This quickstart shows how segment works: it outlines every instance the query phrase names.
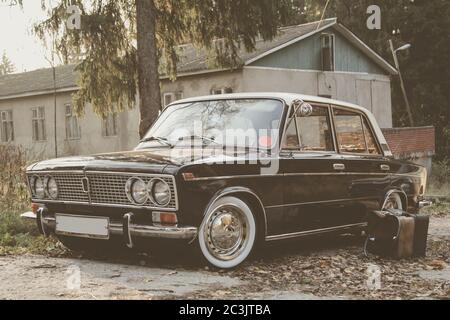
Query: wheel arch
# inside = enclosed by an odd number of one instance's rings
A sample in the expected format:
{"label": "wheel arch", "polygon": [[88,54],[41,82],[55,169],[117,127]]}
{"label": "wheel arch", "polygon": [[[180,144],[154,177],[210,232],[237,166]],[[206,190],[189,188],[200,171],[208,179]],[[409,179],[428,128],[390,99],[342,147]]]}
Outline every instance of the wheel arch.
{"label": "wheel arch", "polygon": [[217,192],[211,199],[207,205],[203,214],[203,218],[217,200],[226,196],[234,196],[242,200],[247,202],[255,211],[256,218],[258,223],[262,226],[263,230],[261,237],[263,240],[267,234],[267,218],[265,209],[263,204],[259,196],[252,190],[246,187],[229,187],[224,189]]}
{"label": "wheel arch", "polygon": [[404,210],[407,210],[408,206],[408,198],[406,193],[402,190],[398,188],[389,188],[384,194],[382,198],[381,199],[381,206],[382,206],[385,200],[390,196],[395,193],[398,193],[401,199]]}

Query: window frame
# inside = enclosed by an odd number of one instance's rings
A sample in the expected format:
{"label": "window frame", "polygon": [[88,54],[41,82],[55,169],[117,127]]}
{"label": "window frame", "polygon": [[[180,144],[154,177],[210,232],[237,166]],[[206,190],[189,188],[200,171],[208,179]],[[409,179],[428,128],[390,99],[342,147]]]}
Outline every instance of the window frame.
{"label": "window frame", "polygon": [[[332,115],[333,129],[335,132],[335,136],[338,153],[343,155],[364,156],[380,157],[380,158],[384,157],[384,152],[381,146],[377,135],[376,135],[371,122],[365,113],[361,111],[343,106],[335,105],[331,105]],[[335,109],[354,113],[360,116],[362,130],[366,147],[366,153],[362,153],[342,152],[340,146],[338,138],[335,117]],[[368,128],[374,139],[377,148],[378,154],[370,154],[368,148],[368,143],[366,133],[364,129],[365,125],[364,120],[366,121]]]}
{"label": "window frame", "polygon": [[[322,33],[320,36],[321,46],[320,44],[321,52],[321,57],[322,71],[325,72],[335,72],[336,70],[336,37],[334,33]],[[325,38],[331,38],[330,42],[332,46],[332,50],[331,51],[333,56],[332,59],[332,70],[325,70],[323,60],[324,62],[324,44]]]}
{"label": "window frame", "polygon": [[[14,142],[15,138],[14,125],[14,114],[12,109],[7,109],[9,110],[0,110],[0,143],[9,143]],[[6,130],[8,130],[8,124],[11,123],[11,130],[9,139],[5,139],[7,138],[3,136],[4,125],[6,124]],[[7,119],[3,120],[3,114],[10,114],[11,116],[10,120]]]}
{"label": "window frame", "polygon": [[[82,133],[81,132],[81,127],[79,122],[79,118],[75,115],[74,115],[72,103],[66,103],[64,104],[65,110],[64,110],[66,133],[66,140],[68,141],[72,141],[81,140]],[[68,119],[69,117],[67,112],[67,108],[69,105],[71,109],[71,113],[70,118],[72,122],[72,118],[74,117],[78,120],[76,122],[78,129],[78,136],[76,137],[72,137],[74,136],[69,137],[68,130]],[[72,125],[71,128],[72,130]]]}
{"label": "window frame", "polygon": [[[110,113],[106,118],[102,119],[102,136],[105,138],[115,138],[119,136],[118,113]],[[107,127],[108,125],[108,117],[111,116],[114,118],[112,120],[115,125],[115,132],[111,135],[106,134],[108,133]]]}
{"label": "window frame", "polygon": [[[184,99],[184,92],[181,90],[177,91],[164,92],[162,95],[162,108],[163,110],[168,106],[173,103],[180,100]],[[171,102],[167,104],[166,103],[166,97],[169,96],[171,97]],[[180,99],[177,99],[177,95],[181,96],[180,97]]]}
{"label": "window frame", "polygon": [[[327,109],[328,115],[328,123],[330,128],[331,138],[333,145],[334,150],[330,151],[322,151],[306,150],[302,150],[299,144],[299,149],[291,149],[284,147],[284,143],[286,138],[286,134],[288,127],[288,123],[291,119],[290,114],[295,111],[292,106],[289,109],[286,118],[282,136],[280,152],[288,152],[294,154],[338,154],[337,143],[332,115],[332,109],[331,105],[322,103],[313,102],[305,101],[305,103],[309,103],[313,107],[322,107]],[[300,133],[298,129],[298,124],[296,119],[294,120],[297,133],[297,138],[301,144]]]}
{"label": "window frame", "polygon": [[[45,106],[38,106],[40,107],[35,107],[31,108],[32,116],[31,121],[32,119],[32,138],[33,142],[46,142],[47,140],[46,120],[45,110]],[[39,138],[34,136],[34,122],[36,121],[38,125],[38,132],[39,130],[39,124],[42,120],[43,129],[42,127],[43,139],[36,139]],[[41,119],[39,116],[39,112],[41,108],[43,111],[43,116]],[[35,118],[33,114],[34,110],[36,113],[37,117]]]}
{"label": "window frame", "polygon": [[[216,96],[218,95],[231,94],[235,91],[232,89],[234,88],[225,86],[223,87],[213,88],[210,90],[210,94]],[[226,92],[227,90],[231,90],[231,92]],[[219,91],[220,91],[220,93],[216,93]]]}

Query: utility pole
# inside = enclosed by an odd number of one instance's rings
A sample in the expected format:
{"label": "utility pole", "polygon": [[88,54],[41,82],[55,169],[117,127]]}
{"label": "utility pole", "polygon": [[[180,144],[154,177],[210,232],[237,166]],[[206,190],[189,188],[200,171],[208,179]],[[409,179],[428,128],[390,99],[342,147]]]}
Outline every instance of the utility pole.
{"label": "utility pole", "polygon": [[55,56],[56,45],[55,44],[56,40],[55,39],[55,35],[53,32],[52,37],[52,46],[51,59],[45,58],[52,68],[53,80],[53,84],[54,116],[53,120],[54,122],[54,148],[55,158],[59,157],[58,156],[57,134],[57,92],[56,77]]}
{"label": "utility pole", "polygon": [[57,135],[57,97],[56,78],[56,69],[54,65],[54,58],[52,58],[53,62],[52,68],[53,70],[53,76],[54,96],[54,141],[55,149],[54,147],[55,154],[55,158],[58,158],[58,154]]}
{"label": "utility pole", "polygon": [[399,75],[400,83],[407,111],[410,124],[411,127],[414,127],[414,122],[408,97],[407,96],[406,89],[404,83],[403,77],[401,72],[397,55],[398,50],[399,51],[408,49],[411,45],[408,44],[401,47],[397,49],[394,49],[394,47],[392,39],[389,40],[391,50],[392,52],[396,70],[398,71]]}

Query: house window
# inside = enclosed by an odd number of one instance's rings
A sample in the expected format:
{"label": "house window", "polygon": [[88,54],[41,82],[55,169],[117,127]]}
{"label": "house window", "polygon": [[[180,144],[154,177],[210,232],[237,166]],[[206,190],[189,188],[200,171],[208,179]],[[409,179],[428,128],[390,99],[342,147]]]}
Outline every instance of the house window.
{"label": "house window", "polygon": [[215,88],[211,90],[211,94],[214,95],[229,94],[233,93],[233,89],[229,87],[225,87],[223,88]]}
{"label": "house window", "polygon": [[0,136],[1,142],[12,142],[14,139],[14,129],[13,118],[13,114],[11,110],[7,110],[9,111],[1,111],[0,114],[0,126],[1,132]]}
{"label": "house window", "polygon": [[334,114],[337,138],[339,143],[340,151],[344,153],[351,153],[366,154],[370,153],[365,137],[363,125],[363,119],[361,115],[357,113],[344,110],[334,110]]}
{"label": "house window", "polygon": [[43,107],[39,107],[37,108],[33,108],[32,111],[32,129],[33,141],[45,141],[46,139],[45,117],[45,108]]}
{"label": "house window", "polygon": [[78,118],[73,112],[73,108],[70,104],[66,104],[65,107],[66,130],[66,138],[69,140],[73,140],[80,139],[81,137],[81,130],[79,125]]}
{"label": "house window", "polygon": [[325,71],[335,71],[335,38],[334,34],[322,34],[321,37],[321,44],[322,66],[322,70]]}
{"label": "house window", "polygon": [[118,128],[117,115],[118,114],[114,113],[112,114],[108,114],[106,118],[102,120],[102,130],[103,136],[108,137],[113,137],[118,135]]}
{"label": "house window", "polygon": [[172,103],[172,102],[183,99],[183,95],[184,96],[182,91],[177,91],[179,92],[168,92],[163,94],[163,107],[165,107]]}

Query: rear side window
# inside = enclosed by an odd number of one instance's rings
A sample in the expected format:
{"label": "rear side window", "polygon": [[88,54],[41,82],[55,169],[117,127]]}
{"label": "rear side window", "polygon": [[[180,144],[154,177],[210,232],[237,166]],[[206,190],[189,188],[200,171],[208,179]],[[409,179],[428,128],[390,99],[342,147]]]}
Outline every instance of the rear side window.
{"label": "rear side window", "polygon": [[358,113],[345,110],[334,109],[334,118],[337,138],[339,146],[340,152],[345,153],[370,154],[379,154],[379,150],[376,144],[375,139],[364,117]]}
{"label": "rear side window", "polygon": [[381,153],[379,147],[378,147],[374,136],[366,119],[364,117],[364,133],[366,138],[368,150],[368,153],[371,154],[380,155]]}

